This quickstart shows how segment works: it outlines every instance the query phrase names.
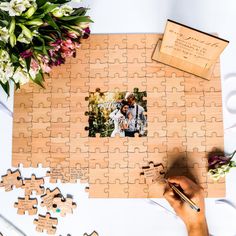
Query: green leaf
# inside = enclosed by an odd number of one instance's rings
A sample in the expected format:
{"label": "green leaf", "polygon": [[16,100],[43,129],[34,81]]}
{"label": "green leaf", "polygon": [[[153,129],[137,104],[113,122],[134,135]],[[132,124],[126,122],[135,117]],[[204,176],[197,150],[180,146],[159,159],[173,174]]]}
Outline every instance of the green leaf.
{"label": "green leaf", "polygon": [[25,36],[29,39],[31,39],[33,37],[32,33],[27,27],[20,23],[18,24],[22,29],[22,31]]}
{"label": "green leaf", "polygon": [[40,6],[40,10],[43,10],[43,12],[45,15],[54,10],[55,8],[60,6],[60,4],[51,4],[50,2],[46,2],[41,8]]}
{"label": "green leaf", "polygon": [[5,47],[6,43],[2,41],[0,41],[0,48],[4,48]]}
{"label": "green leaf", "polygon": [[25,58],[25,60],[28,72],[30,70],[31,58],[32,57],[27,57],[29,58]]}
{"label": "green leaf", "polygon": [[90,16],[67,16],[59,18],[59,20],[66,21],[76,20],[76,22],[94,22],[88,17]]}
{"label": "green leaf", "polygon": [[37,5],[39,8],[45,4],[48,0],[36,0]]}
{"label": "green leaf", "polygon": [[21,89],[20,88],[20,83],[15,83],[15,90]]}
{"label": "green leaf", "polygon": [[41,26],[43,24],[43,20],[39,18],[34,18],[36,19],[26,21],[25,23],[26,25]]}
{"label": "green leaf", "polygon": [[54,0],[52,1],[60,4],[63,4],[71,1],[72,0]]}
{"label": "green leaf", "polygon": [[16,55],[12,53],[11,56],[11,62],[14,63],[18,62],[19,60],[19,59]]}
{"label": "green leaf", "polygon": [[22,16],[29,19],[30,18],[33,16],[37,9],[36,7],[32,6],[23,14],[22,15]]}
{"label": "green leaf", "polygon": [[[9,21],[3,20],[0,21],[0,26],[5,27],[7,27],[9,25]],[[1,19],[1,15],[0,17]]]}
{"label": "green leaf", "polygon": [[42,42],[42,50],[41,48],[42,52],[46,55],[48,55],[48,53],[45,46],[45,40],[39,36],[38,37],[37,36],[38,40]]}
{"label": "green leaf", "polygon": [[15,20],[15,19],[13,16],[10,24],[9,31],[10,34],[14,33],[15,29],[15,23],[16,25]]}
{"label": "green leaf", "polygon": [[[36,50],[38,50],[42,52],[43,52],[43,46],[34,46],[33,48]],[[46,51],[47,50],[55,48],[52,46],[45,46]]]}
{"label": "green leaf", "polygon": [[46,39],[44,40],[50,41],[50,42],[55,40],[55,39],[47,35],[40,35],[40,37]]}
{"label": "green leaf", "polygon": [[12,48],[16,45],[16,37],[14,33],[13,33],[11,34],[10,35],[10,44]]}
{"label": "green leaf", "polygon": [[44,84],[43,86],[43,80],[44,82],[43,76],[41,72],[40,72],[35,76],[37,77],[33,80],[32,81],[37,84],[43,88],[45,88]]}
{"label": "green leaf", "polygon": [[80,7],[80,8],[74,10],[74,13],[73,11],[72,16],[78,16],[76,15],[83,16],[86,14],[89,9],[89,8]]}
{"label": "green leaf", "polygon": [[79,33],[81,36],[82,34],[82,30],[75,28],[65,25],[61,26],[69,31]]}
{"label": "green leaf", "polygon": [[48,13],[44,18],[45,21],[51,26],[56,29],[57,29],[58,33],[59,31],[61,36],[61,32],[58,26],[53,19]]}
{"label": "green leaf", "polygon": [[5,92],[6,92],[6,93],[9,98],[10,93],[9,95],[10,89],[9,82],[8,82],[4,84],[0,81],[0,84]]}

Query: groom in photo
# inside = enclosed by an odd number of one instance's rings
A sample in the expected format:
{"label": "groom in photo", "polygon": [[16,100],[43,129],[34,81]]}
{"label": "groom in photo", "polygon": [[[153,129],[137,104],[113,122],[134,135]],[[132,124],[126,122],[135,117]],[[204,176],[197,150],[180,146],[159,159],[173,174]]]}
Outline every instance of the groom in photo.
{"label": "groom in photo", "polygon": [[134,137],[136,132],[137,133],[141,136],[144,134],[144,128],[146,124],[146,118],[144,114],[145,111],[144,108],[136,103],[136,99],[134,94],[128,92],[125,96],[125,100],[127,100],[129,107],[128,113],[132,114],[131,115],[131,120],[129,124],[128,129],[125,130],[125,136],[130,137]]}

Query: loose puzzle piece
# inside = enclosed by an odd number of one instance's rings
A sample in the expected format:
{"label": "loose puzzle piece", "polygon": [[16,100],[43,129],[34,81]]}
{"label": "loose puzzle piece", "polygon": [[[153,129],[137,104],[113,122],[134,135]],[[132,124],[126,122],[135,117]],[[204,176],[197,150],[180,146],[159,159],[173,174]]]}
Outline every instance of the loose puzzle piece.
{"label": "loose puzzle piece", "polygon": [[93,234],[88,234],[86,233],[82,236],[99,236],[97,232],[95,231],[93,232],[91,233]]}
{"label": "loose puzzle piece", "polygon": [[73,209],[77,208],[76,207],[76,204],[74,203],[72,198],[64,198],[60,197],[56,197],[53,199],[53,203],[52,208],[53,212],[61,213],[59,214],[64,217],[67,213],[71,213],[71,214],[73,213]]}
{"label": "loose puzzle piece", "polygon": [[142,167],[143,171],[143,172],[139,174],[144,175],[144,177],[146,181],[147,184],[151,184],[159,182],[160,183],[164,183],[165,181],[164,182],[165,171],[164,167],[162,163],[155,164],[152,162],[150,162],[148,166],[146,166]]}
{"label": "loose puzzle piece", "polygon": [[25,196],[25,198],[18,198],[18,203],[17,201],[14,205],[15,208],[18,208],[17,213],[17,214],[24,215],[27,211],[29,215],[33,215],[37,214],[37,207],[36,207],[38,203],[37,199],[35,198],[30,198],[29,196]]}
{"label": "loose puzzle piece", "polygon": [[24,181],[24,186],[23,184],[22,188],[25,189],[25,195],[31,195],[33,191],[35,191],[37,195],[42,195],[44,192],[44,187],[42,186],[44,183],[44,179],[42,178],[36,178],[36,177],[33,173],[31,177],[32,178],[26,179]]}
{"label": "loose puzzle piece", "polygon": [[17,188],[21,187],[23,183],[21,176],[21,174],[19,170],[14,171],[8,170],[6,175],[2,176],[2,181],[0,183],[0,187],[4,187],[5,189],[5,191],[11,191],[15,185],[16,189]]}
{"label": "loose puzzle piece", "polygon": [[39,215],[38,219],[36,219],[35,218],[34,223],[36,226],[36,231],[41,232],[47,231],[45,232],[50,235],[54,235],[56,232],[56,225],[58,224],[58,220],[56,218],[52,218],[50,213],[46,213],[46,215],[45,216],[41,215]]}
{"label": "loose puzzle piece", "polygon": [[53,190],[51,191],[48,187],[46,190],[46,194],[41,196],[42,201],[41,202],[41,206],[44,207],[44,206],[48,209],[46,210],[51,210],[53,207],[53,199],[58,195],[61,193],[59,189],[57,188],[56,188]]}

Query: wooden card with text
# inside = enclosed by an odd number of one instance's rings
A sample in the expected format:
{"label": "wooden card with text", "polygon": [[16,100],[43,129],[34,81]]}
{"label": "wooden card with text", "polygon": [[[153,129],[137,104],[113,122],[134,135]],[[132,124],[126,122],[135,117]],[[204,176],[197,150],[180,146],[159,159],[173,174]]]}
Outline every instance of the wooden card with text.
{"label": "wooden card with text", "polygon": [[228,45],[229,41],[219,38],[213,35],[208,34],[181,24],[170,20],[167,21],[167,22],[163,39],[158,41],[157,46],[154,52],[152,59],[174,67],[198,76],[206,79],[210,78],[212,71],[214,65],[225,48]]}

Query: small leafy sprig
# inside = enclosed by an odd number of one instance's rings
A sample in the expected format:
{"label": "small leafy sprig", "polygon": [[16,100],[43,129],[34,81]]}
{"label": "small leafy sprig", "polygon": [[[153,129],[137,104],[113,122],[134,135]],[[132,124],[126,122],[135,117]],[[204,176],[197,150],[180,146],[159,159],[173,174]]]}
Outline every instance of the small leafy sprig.
{"label": "small leafy sprig", "polygon": [[236,167],[236,162],[232,160],[232,159],[236,153],[236,151],[234,151],[234,152],[232,155],[228,156],[215,155],[210,157],[208,160],[208,165],[209,169],[208,172],[211,177],[213,180],[217,180],[224,176],[229,172],[231,168]]}
{"label": "small leafy sprig", "polygon": [[92,20],[86,14],[88,9],[83,7],[73,8],[68,4],[69,0],[6,0],[0,2],[0,84],[9,97],[10,81],[13,81],[17,90],[23,84],[32,81],[43,87],[43,73],[49,73],[53,66],[57,66],[65,62],[65,59],[70,56],[75,56],[76,50],[80,45],[82,38],[86,38],[90,35],[89,24]]}

